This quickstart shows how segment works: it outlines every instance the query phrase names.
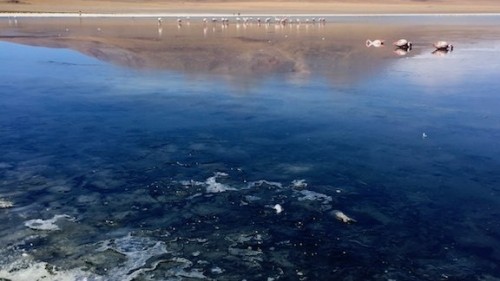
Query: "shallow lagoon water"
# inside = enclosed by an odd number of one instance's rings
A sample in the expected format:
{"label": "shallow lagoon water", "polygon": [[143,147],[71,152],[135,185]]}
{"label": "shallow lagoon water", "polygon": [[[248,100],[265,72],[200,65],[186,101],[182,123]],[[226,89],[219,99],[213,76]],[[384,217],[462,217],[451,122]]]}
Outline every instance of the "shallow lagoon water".
{"label": "shallow lagoon water", "polygon": [[[0,58],[2,62],[0,118],[0,198],[14,206],[0,209],[1,239],[0,278],[18,280],[203,280],[500,280],[500,177],[498,173],[500,165],[499,61],[498,18],[492,17],[384,19],[329,19],[326,25],[275,26],[202,24],[194,18],[191,25],[165,21],[160,29],[154,20],[95,20],[19,19],[15,22],[2,19]],[[391,46],[366,48],[365,39],[385,38],[388,43],[405,36],[416,43],[406,56],[395,55]],[[455,44],[454,52],[433,55],[431,43],[442,38]],[[348,225],[335,217],[338,210],[357,221]]]}

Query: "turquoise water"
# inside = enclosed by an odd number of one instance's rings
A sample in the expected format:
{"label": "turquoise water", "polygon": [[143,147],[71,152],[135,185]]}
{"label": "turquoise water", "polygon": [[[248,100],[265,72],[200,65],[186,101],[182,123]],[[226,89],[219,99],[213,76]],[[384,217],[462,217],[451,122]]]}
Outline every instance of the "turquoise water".
{"label": "turquoise water", "polygon": [[[407,57],[394,56],[389,45],[384,49],[366,48],[361,40],[359,52],[366,55],[326,68],[319,61],[329,59],[319,50],[309,70],[315,75],[297,77],[285,71],[270,72],[265,75],[245,76],[240,74],[181,71],[175,68],[139,69],[108,62],[71,50],[0,42],[1,75],[0,80],[0,199],[13,205],[0,209],[0,278],[16,280],[106,280],[500,280],[500,147],[499,42],[494,25],[481,34],[484,22],[476,29],[464,31],[461,24],[446,25],[444,33],[455,40],[455,50],[438,57],[425,44],[417,44]],[[338,219],[339,211],[355,220],[347,223]],[[429,35],[418,35],[417,41],[431,40]],[[364,62],[369,71],[362,71]]]}

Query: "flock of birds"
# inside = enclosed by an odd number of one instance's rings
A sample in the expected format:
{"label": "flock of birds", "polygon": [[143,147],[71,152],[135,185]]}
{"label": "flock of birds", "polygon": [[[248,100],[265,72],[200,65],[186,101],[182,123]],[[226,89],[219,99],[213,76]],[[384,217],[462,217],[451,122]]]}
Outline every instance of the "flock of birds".
{"label": "flock of birds", "polygon": [[[313,24],[317,23],[322,24],[326,24],[326,19],[322,17],[316,18],[314,17],[310,19],[308,18],[303,19],[299,18],[291,18],[287,16],[279,17],[268,17],[264,18],[242,17],[239,16],[234,18],[237,24],[243,23],[244,24],[258,23],[259,25],[263,23],[268,24],[272,23],[282,25],[295,24],[299,24],[303,23],[308,24]],[[413,43],[405,39],[400,39],[392,43],[395,48],[394,52],[399,55],[405,55],[412,50]],[[447,53],[453,51],[453,45],[445,41],[436,41],[433,45],[435,49],[433,53],[434,54],[442,55]],[[214,18],[202,18],[203,24],[214,23],[220,22],[223,26],[227,26],[231,20],[228,17]],[[377,39],[373,40],[366,40],[366,46],[378,48],[384,46],[385,40]],[[184,18],[177,18],[176,22],[180,27],[185,20],[189,25],[190,17],[188,16]],[[158,25],[161,26],[163,22],[163,18],[159,17],[158,20]]]}
{"label": "flock of birds", "polygon": [[[238,17],[240,16],[234,18],[237,24],[243,23],[244,24],[249,24],[256,23],[260,25],[261,23],[270,24],[272,23],[282,25],[295,24],[299,24],[303,23],[308,24],[326,24],[326,19],[322,17],[316,18],[314,17],[310,19],[308,18],[303,19],[299,18],[292,19],[287,16],[279,17],[267,17],[263,19],[259,17],[255,18],[251,17]],[[405,55],[412,50],[413,43],[406,39],[399,39],[392,44],[395,48],[394,52],[399,55]],[[433,54],[442,55],[454,50],[454,46],[446,41],[438,41],[433,43],[434,49]],[[220,22],[224,26],[228,26],[230,19],[226,17],[217,18],[213,17],[214,18],[202,18],[203,24]],[[385,46],[385,40],[379,39],[371,40],[369,39],[365,41],[366,47],[373,47],[377,48]],[[17,17],[14,16],[12,20],[9,16],[9,25],[13,25],[17,26]],[[157,18],[159,29],[163,23],[163,18],[159,17]],[[183,18],[177,18],[176,22],[179,26],[183,23]],[[184,19],[189,25],[190,20],[190,16],[186,16]],[[99,27],[97,31],[101,31]]]}
{"label": "flock of birds", "polygon": [[[273,23],[285,25],[288,24],[299,24],[303,23],[308,24],[313,24],[318,23],[322,24],[326,23],[326,18],[321,17],[317,18],[307,18],[303,19],[297,18],[294,19],[287,16],[281,17],[268,17],[264,18],[256,17],[258,18],[250,17],[236,17],[233,19],[237,22],[235,23],[252,24],[252,23],[263,24],[261,23],[269,24]],[[213,17],[211,18],[203,18],[202,20],[204,24],[211,23],[219,23],[219,22],[223,25],[228,25],[230,21],[230,18],[224,17],[217,18]],[[188,16],[184,18],[177,18],[176,21],[178,24],[182,24],[185,20],[189,24],[190,17]],[[159,17],[158,19],[158,23],[160,26],[163,22],[163,18]]]}
{"label": "flock of birds", "polygon": [[[413,43],[405,39],[400,39],[396,41],[391,44],[396,48],[394,52],[399,55],[405,55],[413,48]],[[453,51],[454,46],[446,41],[438,41],[432,44],[435,49],[432,53],[440,55]],[[367,39],[366,42],[366,47],[373,47],[378,48],[384,46],[385,40],[378,39],[372,40]]]}

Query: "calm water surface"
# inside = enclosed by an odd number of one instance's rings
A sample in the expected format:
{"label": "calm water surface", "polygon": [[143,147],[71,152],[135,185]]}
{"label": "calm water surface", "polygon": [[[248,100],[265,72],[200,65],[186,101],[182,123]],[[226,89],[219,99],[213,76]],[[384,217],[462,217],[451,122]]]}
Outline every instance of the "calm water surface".
{"label": "calm water surface", "polygon": [[[500,79],[500,19],[495,17],[398,17],[392,18],[329,18],[326,24],[275,25],[202,23],[200,18],[178,26],[174,19],[165,19],[160,27],[154,19],[0,19],[0,226],[0,279],[19,280],[500,280]],[[415,42],[412,51],[396,53],[389,43],[403,37]],[[432,42],[445,39],[456,45],[453,52],[433,53]],[[386,39],[386,47],[365,47],[365,39]],[[344,224],[338,214],[354,219]]]}

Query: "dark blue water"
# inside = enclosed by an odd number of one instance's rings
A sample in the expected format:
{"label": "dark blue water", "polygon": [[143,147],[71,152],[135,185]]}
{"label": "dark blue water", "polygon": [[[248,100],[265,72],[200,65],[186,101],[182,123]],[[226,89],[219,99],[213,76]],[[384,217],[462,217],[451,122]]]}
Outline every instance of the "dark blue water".
{"label": "dark blue water", "polygon": [[[204,73],[195,75],[171,70],[141,70],[113,65],[72,51],[0,42],[0,199],[14,206],[0,209],[0,241],[3,246],[0,267],[0,277],[15,280],[32,280],[46,276],[47,280],[493,280],[500,279],[500,110],[500,78],[499,41],[491,36],[471,41],[458,29],[446,28],[462,44],[443,56],[436,56],[420,45],[407,57],[392,56],[390,46],[383,50],[364,48],[363,52],[380,54],[379,66],[367,74],[353,70],[347,82],[339,83],[333,71],[294,81],[288,73],[271,73],[262,77],[229,77],[225,75]],[[348,223],[338,220],[338,211],[355,220]]]}

